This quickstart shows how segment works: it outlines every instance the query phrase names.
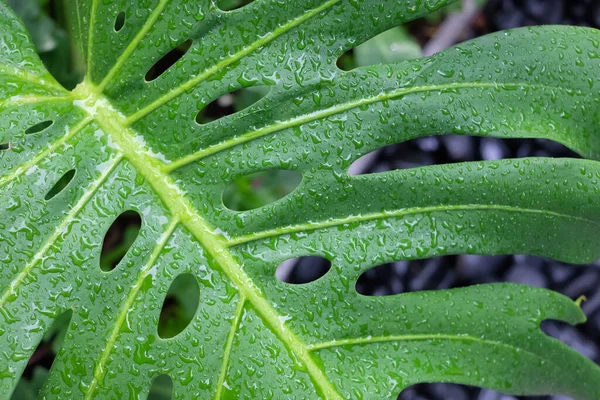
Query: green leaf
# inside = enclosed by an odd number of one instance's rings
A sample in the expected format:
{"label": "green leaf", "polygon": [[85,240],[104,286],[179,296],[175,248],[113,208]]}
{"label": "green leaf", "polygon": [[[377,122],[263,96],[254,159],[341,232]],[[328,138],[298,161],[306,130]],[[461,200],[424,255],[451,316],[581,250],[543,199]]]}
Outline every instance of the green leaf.
{"label": "green leaf", "polygon": [[[382,146],[422,136],[449,133],[518,138],[529,137],[553,139],[592,159],[600,155],[598,76],[600,64],[600,32],[591,29],[548,27],[516,30],[485,37],[426,59],[340,71],[335,60],[349,49],[386,30],[443,6],[446,0],[256,1],[228,13],[216,9],[213,1],[162,0],[78,1],[69,9],[75,35],[87,63],[87,79],[72,92],[63,90],[43,67],[22,25],[6,6],[0,6],[0,37],[4,46],[0,68],[0,143],[10,143],[0,154],[0,289],[0,395],[10,395],[37,344],[57,316],[70,309],[74,315],[41,394],[45,398],[144,398],[159,375],[171,376],[173,398],[393,398],[404,388],[419,382],[456,382],[520,394],[559,393],[579,399],[597,399],[600,388],[600,368],[539,329],[546,318],[577,324],[586,320],[576,302],[550,291],[508,284],[487,285],[445,291],[409,293],[381,298],[357,295],[354,284],[364,270],[386,262],[460,253],[528,253],[581,264],[600,257],[600,163],[590,160],[536,158],[438,166],[352,177],[346,171],[357,158]],[[302,172],[300,187],[282,199],[259,208],[237,212],[226,208],[221,198],[227,185],[251,174],[274,169]],[[172,282],[183,273],[196,276],[201,296],[193,320],[178,336],[164,339],[157,334],[161,309]],[[142,216],[141,231],[115,270],[104,272],[99,265],[103,237],[117,216],[131,209]],[[245,110],[203,125],[194,120],[203,107],[225,94],[251,86],[271,86],[269,94]],[[324,256],[333,262],[327,275],[307,285],[290,285],[275,279],[276,266],[288,259],[308,255]],[[145,75],[158,62],[169,64],[190,37],[193,41],[186,54],[156,79],[146,83]],[[48,201],[46,195],[64,175],[75,169],[72,180]],[[54,123],[40,133],[24,134],[31,127],[48,120]]]}

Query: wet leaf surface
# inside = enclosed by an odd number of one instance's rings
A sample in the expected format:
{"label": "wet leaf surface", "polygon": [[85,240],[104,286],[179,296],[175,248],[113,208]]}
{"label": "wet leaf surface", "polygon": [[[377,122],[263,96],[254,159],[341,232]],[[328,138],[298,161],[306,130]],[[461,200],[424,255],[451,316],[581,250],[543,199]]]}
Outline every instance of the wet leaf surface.
{"label": "wet leaf surface", "polygon": [[[356,281],[370,268],[392,262],[455,254],[534,254],[580,264],[599,258],[600,190],[599,95],[600,33],[590,28],[543,27],[502,32],[458,46],[433,57],[342,71],[335,65],[340,55],[375,35],[441,7],[446,1],[258,1],[216,7],[211,1],[151,0],[109,2],[79,1],[72,9],[73,31],[88,65],[86,79],[72,93],[63,89],[45,69],[20,22],[6,6],[0,6],[0,37],[5,45],[0,70],[0,143],[11,143],[0,155],[0,288],[0,395],[9,396],[52,322],[71,309],[71,321],[41,392],[46,398],[137,398],[171,393],[176,398],[389,398],[419,382],[455,382],[520,394],[560,393],[579,399],[596,399],[600,389],[600,368],[542,331],[539,324],[548,319],[575,324],[586,320],[577,303],[554,292],[512,284],[483,285],[451,290],[373,297],[357,294]],[[349,165],[365,154],[391,144],[443,133],[489,137],[552,139],[592,160],[535,158],[440,165],[350,177]],[[225,207],[222,193],[241,178],[271,170],[297,171],[303,179],[297,188],[283,197],[243,212]],[[140,228],[113,270],[102,270],[101,259],[104,237],[116,218],[129,210],[141,216]],[[229,92],[257,86],[272,88],[265,97],[215,121],[198,124],[197,113]],[[276,278],[276,270],[284,261],[301,257],[319,257],[331,261],[330,271],[313,281],[293,286]],[[171,301],[185,302],[192,320],[159,336],[159,320],[168,318]],[[173,282],[181,275],[196,277],[199,300],[168,299]],[[145,76],[164,56],[191,39],[185,53],[149,82]],[[52,200],[45,195],[71,169],[77,172]],[[28,127],[54,120],[42,133],[26,134]]]}

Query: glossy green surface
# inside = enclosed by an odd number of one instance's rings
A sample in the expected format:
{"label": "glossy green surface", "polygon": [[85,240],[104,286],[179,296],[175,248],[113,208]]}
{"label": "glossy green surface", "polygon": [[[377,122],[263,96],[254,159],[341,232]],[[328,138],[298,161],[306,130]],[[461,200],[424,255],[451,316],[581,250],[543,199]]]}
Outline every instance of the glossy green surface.
{"label": "glossy green surface", "polygon": [[[600,31],[551,26],[511,31],[476,40],[427,59],[341,71],[335,60],[350,48],[391,27],[425,14],[447,3],[439,0],[257,1],[226,14],[206,0],[154,0],[74,1],[71,20],[88,66],[87,79],[71,93],[60,88],[42,66],[25,31],[6,6],[0,6],[0,143],[11,143],[0,155],[0,394],[8,398],[35,348],[56,317],[69,309],[74,312],[63,343],[42,390],[44,398],[145,398],[155,378],[169,374],[174,398],[328,398],[394,398],[403,388],[419,382],[445,381],[481,386],[517,394],[560,393],[578,399],[599,399],[600,368],[538,328],[545,318],[580,324],[586,319],[574,301],[546,290],[503,284],[375,298],[358,295],[354,284],[364,270],[386,262],[459,253],[530,253],[582,264],[600,257],[600,163],[592,160],[531,159],[439,166],[352,177],[346,171],[355,159],[379,147],[421,136],[449,133],[554,139],[592,159],[600,157]],[[238,213],[222,204],[223,190],[238,178],[272,168],[301,171],[303,179],[296,191],[270,205]],[[176,337],[162,339],[156,330],[165,296],[176,277],[186,273],[196,276],[201,298],[191,323]],[[130,209],[142,216],[142,230],[116,269],[105,273],[99,265],[103,237],[117,216]],[[266,97],[239,113],[200,126],[195,121],[197,112],[223,94],[254,85],[273,87]],[[306,285],[289,285],[274,278],[277,266],[288,258],[320,254],[333,262],[325,277]],[[149,84],[143,78],[155,62],[189,37],[195,39],[187,55]],[[73,180],[50,200],[44,198],[61,176],[76,168]],[[46,120],[55,121],[47,130],[27,135],[26,129]],[[115,20],[123,10],[126,23],[116,33]]]}

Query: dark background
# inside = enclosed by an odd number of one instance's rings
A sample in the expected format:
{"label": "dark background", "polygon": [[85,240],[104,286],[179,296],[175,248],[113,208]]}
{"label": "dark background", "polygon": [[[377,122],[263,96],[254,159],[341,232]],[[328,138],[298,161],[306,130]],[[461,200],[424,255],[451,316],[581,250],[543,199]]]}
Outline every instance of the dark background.
{"label": "dark background", "polygon": [[[550,322],[543,325],[545,332],[563,341],[594,361],[600,361],[600,262],[590,266],[574,266],[531,256],[487,256],[461,255],[382,265],[365,272],[357,284],[357,290],[364,295],[390,295],[404,292],[452,288],[492,282],[512,282],[551,289],[575,299],[583,295],[588,299],[581,306],[589,319],[587,323],[576,327]],[[378,39],[383,48],[379,54],[369,53],[367,46],[345,54],[338,63],[341,68],[350,69],[364,64],[405,59],[445,48],[437,42],[443,36],[457,42],[500,30],[524,26],[548,24],[563,24],[600,27],[600,0],[477,0],[478,8],[472,11],[467,1],[393,31]],[[543,140],[508,140],[462,136],[443,136],[422,138],[384,148],[362,159],[357,167],[363,173],[377,172],[421,166],[465,161],[490,160],[534,156],[557,157],[579,157],[561,145]],[[68,0],[7,0],[27,25],[40,55],[50,72],[67,88],[72,88],[83,78],[84,66],[68,36],[63,11]],[[276,174],[251,176],[237,182],[225,192],[225,204],[234,209],[254,208],[283,196],[294,187],[292,178]],[[36,398],[68,325],[69,317],[58,319],[34,353],[13,398],[20,399]],[[422,384],[407,389],[399,397],[404,400],[444,399],[449,400],[510,400],[516,398],[492,391],[447,384]],[[196,309],[197,297],[189,295],[190,286],[184,280],[171,287],[162,313],[160,330],[175,334],[185,327]],[[105,271],[115,267],[137,235],[140,221],[135,213],[120,217],[106,234],[101,262]],[[329,268],[321,259],[309,257],[287,263],[278,270],[277,278],[292,283],[309,282],[323,275]],[[241,109],[260,93],[242,91],[224,97],[211,104],[203,116],[206,120],[215,119]],[[170,399],[169,382],[154,382],[150,399]],[[232,9],[250,2],[245,0],[218,0],[219,6],[224,9]],[[167,65],[177,60],[179,56],[175,50],[166,61]],[[565,399],[560,397],[522,397],[530,399]]]}

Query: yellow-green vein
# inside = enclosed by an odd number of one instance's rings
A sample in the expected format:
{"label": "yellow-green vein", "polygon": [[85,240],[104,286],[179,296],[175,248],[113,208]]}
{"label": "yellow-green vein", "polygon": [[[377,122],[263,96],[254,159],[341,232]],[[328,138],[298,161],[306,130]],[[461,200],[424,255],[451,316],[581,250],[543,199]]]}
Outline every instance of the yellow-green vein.
{"label": "yellow-green vein", "polygon": [[111,136],[114,143],[123,151],[124,155],[152,187],[155,192],[174,217],[178,219],[193,235],[238,289],[243,297],[254,306],[262,320],[289,349],[305,367],[308,373],[327,399],[341,399],[341,396],[318,365],[307,352],[304,344],[288,326],[281,321],[272,304],[268,302],[259,289],[227,249],[226,242],[222,236],[215,234],[215,229],[201,217],[199,213],[170,176],[163,173],[158,162],[149,155],[148,151],[137,138],[134,131],[126,127],[123,116],[111,107],[107,99],[97,94],[95,90],[87,87],[90,83],[84,83],[79,92],[86,92],[89,96],[88,101],[96,104],[87,104],[86,106],[96,110],[95,118],[102,129]]}
{"label": "yellow-green vein", "polygon": [[30,261],[12,281],[0,299],[0,308],[4,307],[6,302],[14,291],[23,281],[29,272],[43,257],[58,238],[73,221],[85,206],[93,197],[112,172],[117,166],[121,160],[121,155],[117,155],[105,168],[101,175],[86,189],[84,194],[56,228],[53,233],[43,244],[38,251]]}
{"label": "yellow-green vein", "polygon": [[476,337],[468,335],[463,335],[457,334],[453,335],[449,334],[414,334],[412,335],[396,335],[358,338],[347,339],[330,341],[307,346],[308,350],[312,352],[345,346],[364,345],[389,342],[427,341],[441,340],[454,341],[460,341],[477,343],[484,345],[495,346],[505,348],[516,353],[523,354],[527,354],[533,358],[556,365],[554,362],[540,355],[528,350],[514,346],[510,344]]}
{"label": "yellow-green vein", "polygon": [[8,107],[14,107],[27,104],[44,103],[64,101],[71,101],[75,98],[71,95],[61,96],[50,95],[46,96],[32,95],[17,95],[8,98],[4,100],[0,100],[0,109]]}
{"label": "yellow-green vein", "polygon": [[179,222],[177,219],[173,219],[169,224],[154,248],[147,263],[140,272],[135,283],[122,306],[120,306],[117,318],[106,345],[99,359],[94,368],[93,377],[85,397],[86,400],[92,398],[97,387],[104,374],[104,367],[112,351],[119,334],[133,303],[138,293],[142,286],[145,279],[149,274],[161,252],[164,248]]}
{"label": "yellow-green vein", "polygon": [[88,75],[91,68],[93,38],[95,17],[97,10],[98,4],[98,0],[92,0],[92,4],[90,10],[90,15],[88,35],[87,62],[87,66],[88,66],[86,75],[86,79],[90,79]]}
{"label": "yellow-green vein", "polygon": [[23,69],[18,69],[12,66],[4,64],[0,64],[0,74],[8,75],[12,77],[20,79],[27,82],[36,84],[41,86],[47,89],[53,90],[57,90],[63,93],[68,93],[68,91],[61,86],[49,75],[49,79],[47,80],[39,76],[32,74],[27,71]]}
{"label": "yellow-green vein", "polygon": [[431,92],[439,92],[464,89],[509,88],[522,88],[564,91],[565,88],[519,83],[454,83],[445,85],[438,85],[404,88],[382,93],[376,96],[364,98],[340,104],[270,125],[240,135],[203,149],[164,166],[165,172],[171,172],[188,164],[199,160],[236,146],[286,129],[295,127],[361,107],[388,100],[394,100],[412,94]]}
{"label": "yellow-green vein", "polygon": [[16,178],[21,174],[25,172],[38,163],[50,154],[54,153],[57,149],[73,137],[89,124],[93,120],[88,117],[74,127],[65,135],[55,142],[50,146],[46,148],[35,156],[31,158],[24,163],[20,165],[14,170],[8,174],[0,178],[0,187],[4,186]]}
{"label": "yellow-green vein", "polygon": [[228,245],[232,247],[257,240],[289,234],[312,231],[322,229],[340,226],[349,224],[366,222],[388,218],[400,218],[412,215],[436,212],[484,211],[496,211],[518,213],[540,214],[560,218],[570,219],[592,224],[600,225],[600,221],[594,221],[581,217],[564,214],[548,210],[522,208],[511,206],[496,205],[490,204],[486,205],[466,204],[464,205],[444,205],[425,207],[418,207],[351,216],[344,218],[302,224],[267,230],[242,236],[228,240]]}
{"label": "yellow-green vein", "polygon": [[123,52],[119,57],[116,62],[102,81],[96,88],[97,92],[102,92],[106,86],[123,65],[137,47],[146,34],[151,29],[170,0],[161,0],[146,22],[139,31]]}
{"label": "yellow-green vein", "polygon": [[215,400],[220,400],[226,377],[233,344],[237,330],[238,329],[243,312],[246,299],[242,296],[241,296],[238,303],[227,339],[222,362],[216,388]]}
{"label": "yellow-green vein", "polygon": [[472,342],[482,344],[507,348],[515,352],[522,353],[526,353],[535,358],[547,361],[544,357],[528,350],[522,348],[518,348],[510,344],[476,337],[468,335],[453,334],[414,334],[410,335],[396,335],[373,337],[367,337],[347,339],[330,341],[307,346],[307,349],[312,352],[339,347],[346,346],[364,345],[389,342],[429,341],[439,340],[458,341]]}

